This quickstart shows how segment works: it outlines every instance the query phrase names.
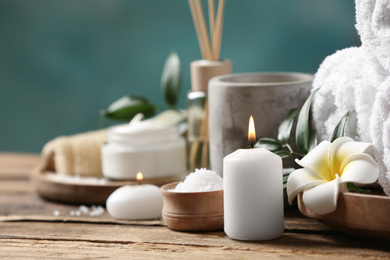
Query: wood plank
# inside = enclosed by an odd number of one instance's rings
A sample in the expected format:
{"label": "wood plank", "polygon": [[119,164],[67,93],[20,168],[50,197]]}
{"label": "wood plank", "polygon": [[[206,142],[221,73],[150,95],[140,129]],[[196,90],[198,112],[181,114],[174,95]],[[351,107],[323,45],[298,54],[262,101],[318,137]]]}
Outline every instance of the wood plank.
{"label": "wood plank", "polygon": [[30,194],[34,193],[34,190],[31,184],[28,179],[22,181],[18,180],[10,180],[6,179],[8,180],[0,180],[0,194],[6,195],[11,194]]}
{"label": "wood plank", "polygon": [[[98,258],[102,257],[119,258],[155,258],[159,259],[165,257],[181,259],[210,257],[218,259],[235,258],[261,258],[278,259],[288,257],[295,259],[302,259],[314,257],[321,259],[336,257],[340,259],[390,259],[390,249],[386,243],[356,238],[342,234],[312,219],[305,218],[297,211],[287,211],[285,221],[285,231],[282,237],[271,241],[257,242],[243,242],[229,239],[222,231],[216,232],[195,233],[177,232],[164,227],[160,220],[148,221],[119,221],[112,219],[107,213],[98,217],[73,217],[69,214],[71,210],[76,210],[79,205],[70,205],[60,204],[43,200],[32,190],[28,177],[33,167],[39,163],[39,156],[33,155],[0,153],[0,259],[13,257],[22,258],[40,258],[44,256],[52,258],[64,257],[69,258]],[[56,209],[62,212],[61,217],[55,217],[52,212]]]}
{"label": "wood plank", "polygon": [[389,258],[390,254],[388,244],[348,237],[335,232],[326,234],[300,233],[293,233],[285,232],[281,238],[269,241],[259,242],[246,242],[233,240],[229,238],[222,232],[187,233],[173,231],[165,227],[159,227],[124,225],[112,225],[76,223],[42,223],[38,222],[30,223],[21,222],[13,223],[0,223],[0,224],[0,248],[4,247],[3,244],[10,240],[16,241],[21,240],[57,241],[59,245],[65,242],[81,243],[85,242],[108,244],[129,244],[146,245],[151,250],[155,247],[167,247],[171,246],[175,248],[192,247],[209,248],[211,253],[219,249],[228,250],[230,257],[230,253],[237,250],[244,251],[248,253],[253,252],[280,255],[325,255],[329,257],[347,257],[366,258],[369,256],[374,256],[378,258]]}
{"label": "wood plank", "polygon": [[28,179],[28,176],[32,169],[38,165],[41,159],[39,155],[35,154],[8,153],[0,153],[0,179]]}
{"label": "wood plank", "polygon": [[[32,220],[36,221],[77,222],[106,223],[149,225],[163,225],[162,220],[134,221],[124,221],[112,219],[107,212],[100,216],[91,217],[83,215],[78,217],[70,215],[70,212],[78,209],[79,205],[68,205],[44,200],[39,197],[32,188],[28,179],[12,179],[0,182],[0,221],[27,221]],[[308,218],[303,218],[301,213],[297,211],[286,211],[285,225],[287,229],[292,230],[321,231],[319,230],[327,231],[332,229],[318,222]],[[19,154],[0,154],[0,158],[9,158],[2,161],[13,162],[16,166],[18,161],[14,158],[18,158],[21,160],[26,159],[29,165],[33,165],[39,161],[39,156]],[[60,211],[61,215],[57,217],[52,214],[56,210]]]}
{"label": "wood plank", "polygon": [[[0,196],[0,221],[26,221],[31,220],[38,221],[75,222],[108,223],[127,224],[150,225],[163,225],[162,220],[134,221],[129,221],[115,220],[106,212],[99,216],[94,216],[92,217],[87,215],[75,216],[71,216],[71,211],[78,210],[79,205],[69,205],[46,201],[42,199],[36,194],[31,191],[30,192],[19,194],[5,194]],[[312,219],[303,216],[298,210],[285,212],[285,227],[290,230],[295,231],[300,231],[304,230],[309,231],[328,231],[332,229]],[[60,212],[60,216],[54,216],[54,211],[57,210]]]}
{"label": "wood plank", "polygon": [[[119,220],[113,219],[106,210],[102,215],[96,216],[89,216],[91,215],[81,213],[80,216],[75,215],[71,215],[72,210],[74,212],[78,210],[80,205],[69,205],[46,201],[42,199],[35,193],[25,194],[19,195],[21,194],[2,195],[0,194],[0,221],[32,221],[65,222],[79,222],[102,223],[145,225],[163,225],[163,221],[158,219],[154,220],[132,221]],[[54,211],[57,211],[61,214],[58,216],[54,216]]]}
{"label": "wood plank", "polygon": [[[96,259],[100,258],[123,259],[161,259],[165,258],[172,259],[234,259],[284,259],[287,257],[290,259],[312,259],[314,256],[317,259],[330,259],[328,255],[314,253],[288,252],[282,252],[276,253],[270,250],[250,251],[243,249],[234,249],[227,247],[209,247],[180,245],[137,243],[109,243],[87,242],[77,241],[79,242],[65,241],[59,243],[55,241],[39,240],[19,240],[11,239],[6,241],[2,241],[0,253],[0,258],[8,258],[39,259],[43,256],[51,258],[69,258],[80,259],[89,258]],[[367,255],[363,259],[386,259],[386,256],[375,255],[371,256]],[[330,255],[340,259],[351,259],[353,257],[336,254]]]}

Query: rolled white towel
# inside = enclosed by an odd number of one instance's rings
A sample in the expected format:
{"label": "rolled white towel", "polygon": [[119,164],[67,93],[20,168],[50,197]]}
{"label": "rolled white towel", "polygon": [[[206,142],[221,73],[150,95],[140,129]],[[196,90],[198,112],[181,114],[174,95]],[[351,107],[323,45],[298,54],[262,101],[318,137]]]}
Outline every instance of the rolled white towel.
{"label": "rolled white towel", "polygon": [[313,102],[313,115],[314,123],[319,133],[320,140],[329,139],[337,123],[346,112],[356,110],[355,116],[350,119],[346,134],[357,140],[374,143],[378,150],[374,156],[378,162],[381,171],[379,181],[386,194],[390,195],[390,0],[356,0],[356,26],[362,41],[362,46],[349,48],[339,51],[325,59],[315,76],[313,84],[313,89],[321,88],[318,92]]}
{"label": "rolled white towel", "polygon": [[387,0],[356,0],[356,27],[361,38],[362,46],[368,54],[370,53],[369,57],[378,67],[378,74],[381,70],[390,71],[390,2]]}
{"label": "rolled white towel", "polygon": [[356,24],[355,26],[363,44],[363,46],[372,44],[372,41],[375,41],[375,36],[372,30],[372,19],[375,7],[377,0],[355,0],[356,18]]}
{"label": "rolled white towel", "polygon": [[370,130],[372,141],[381,152],[381,158],[387,170],[381,172],[379,178],[379,182],[384,189],[387,194],[390,195],[390,128],[390,76],[380,86],[376,94],[375,102],[373,104],[373,110],[372,115],[369,122]]}
{"label": "rolled white towel", "polygon": [[373,56],[375,56],[381,65],[386,71],[390,71],[390,2],[387,0],[375,0],[375,6],[372,18],[371,27],[373,38],[367,41]]}
{"label": "rolled white towel", "polygon": [[[355,96],[360,96],[363,92],[363,86],[369,89],[373,87],[372,84],[366,76],[367,72],[361,64],[365,64],[369,62],[367,56],[362,48],[352,47],[337,52],[327,57],[317,71],[313,84],[313,89],[320,88],[314,99],[313,106],[313,115],[314,123],[319,135],[319,140],[329,140],[336,125],[346,112],[356,110]],[[361,120],[355,115],[350,118],[347,130],[347,135],[359,141],[360,126],[367,123]],[[366,112],[370,114],[369,107]],[[367,100],[367,108],[369,104]]]}
{"label": "rolled white towel", "polygon": [[350,119],[346,134],[358,141],[371,142],[378,148],[378,152],[373,154],[381,170],[379,178],[379,183],[383,188],[386,194],[390,195],[390,76],[386,81],[384,75],[377,72],[377,68],[370,60],[365,53],[363,48],[349,48],[338,52],[326,58],[316,74],[313,84],[313,89],[320,88],[314,99],[312,113],[315,127],[318,131],[320,140],[329,140],[335,127],[344,114],[349,111],[356,111]]}

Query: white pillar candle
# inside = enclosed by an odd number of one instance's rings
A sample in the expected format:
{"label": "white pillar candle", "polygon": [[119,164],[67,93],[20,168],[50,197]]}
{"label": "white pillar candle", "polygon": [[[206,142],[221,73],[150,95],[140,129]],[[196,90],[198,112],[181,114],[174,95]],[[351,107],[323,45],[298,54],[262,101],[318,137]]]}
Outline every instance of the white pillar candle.
{"label": "white pillar candle", "polygon": [[112,193],[108,198],[106,202],[107,210],[112,217],[118,219],[132,220],[151,219],[155,219],[160,217],[163,205],[163,198],[159,187],[154,185],[146,184],[144,185],[126,185],[119,188]]}
{"label": "white pillar candle", "polygon": [[282,235],[284,228],[283,189],[282,168],[282,161],[280,157],[264,149],[239,149],[225,157],[223,161],[224,199],[224,229],[226,234],[231,238],[241,240],[265,240],[277,238]]}

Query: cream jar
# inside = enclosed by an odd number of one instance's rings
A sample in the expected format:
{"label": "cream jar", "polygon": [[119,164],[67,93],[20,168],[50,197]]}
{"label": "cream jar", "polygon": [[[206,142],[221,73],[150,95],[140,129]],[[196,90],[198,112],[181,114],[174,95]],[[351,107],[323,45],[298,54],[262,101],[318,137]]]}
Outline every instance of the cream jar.
{"label": "cream jar", "polygon": [[178,132],[176,127],[160,121],[145,120],[133,122],[127,125],[122,125],[109,128],[107,132],[107,143],[102,146],[102,165],[103,175],[107,178],[121,180],[135,180],[138,172],[142,172],[145,179],[150,179],[181,175],[186,172],[186,157],[185,140]]}

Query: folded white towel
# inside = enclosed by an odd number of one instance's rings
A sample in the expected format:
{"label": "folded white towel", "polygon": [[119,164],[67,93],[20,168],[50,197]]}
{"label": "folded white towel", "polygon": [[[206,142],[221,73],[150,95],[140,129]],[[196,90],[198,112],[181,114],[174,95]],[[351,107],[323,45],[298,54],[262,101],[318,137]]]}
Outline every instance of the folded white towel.
{"label": "folded white towel", "polygon": [[387,170],[387,174],[381,174],[379,178],[380,183],[385,190],[388,195],[390,195],[390,129],[390,77],[388,77],[380,86],[376,94],[375,101],[373,105],[373,112],[369,122],[370,128],[370,134],[372,138],[372,141],[382,153],[381,154],[384,165]]}
{"label": "folded white towel", "polygon": [[374,97],[372,91],[375,87],[371,79],[372,71],[360,64],[366,64],[370,62],[362,48],[352,47],[337,52],[324,60],[315,76],[313,87],[316,88],[321,87],[317,94],[313,103],[313,115],[316,128],[318,130],[320,139],[325,140],[329,139],[335,127],[344,114],[350,111],[358,111],[350,118],[347,130],[347,135],[359,141],[363,135],[367,141],[370,141],[367,134],[363,134],[367,132],[367,117],[371,116],[372,104]]}
{"label": "folded white towel", "polygon": [[356,27],[362,41],[362,46],[348,48],[337,52],[326,58],[317,71],[313,84],[313,89],[320,88],[313,102],[313,117],[315,126],[319,133],[319,140],[328,140],[337,124],[344,114],[350,111],[356,111],[349,121],[346,134],[358,141],[373,142],[380,152],[375,156],[379,163],[381,170],[379,181],[386,194],[390,195],[390,0],[356,0]]}
{"label": "folded white towel", "polygon": [[373,54],[379,62],[379,63],[386,71],[390,71],[390,0],[378,0],[370,2],[375,2],[375,6],[371,21],[371,34],[373,37],[368,41],[368,45]]}

